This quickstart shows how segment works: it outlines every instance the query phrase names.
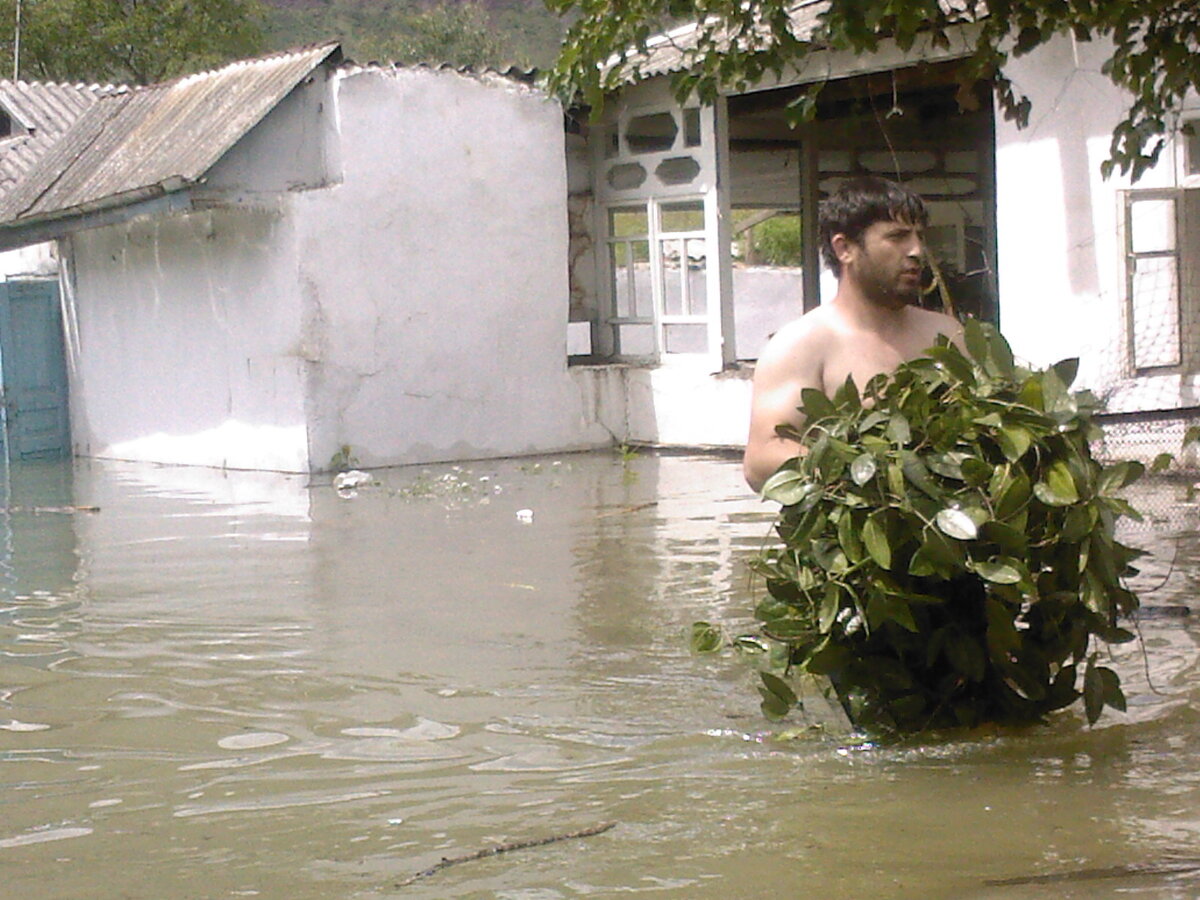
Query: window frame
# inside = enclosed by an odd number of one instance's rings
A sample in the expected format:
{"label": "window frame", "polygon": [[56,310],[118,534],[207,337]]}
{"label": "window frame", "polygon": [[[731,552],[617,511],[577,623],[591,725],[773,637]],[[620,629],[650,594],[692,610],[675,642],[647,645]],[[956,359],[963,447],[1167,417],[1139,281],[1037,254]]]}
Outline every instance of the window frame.
{"label": "window frame", "polygon": [[[1134,376],[1184,371],[1190,365],[1184,339],[1186,323],[1183,286],[1185,269],[1184,249],[1186,245],[1185,224],[1183,212],[1185,197],[1182,188],[1148,188],[1122,191],[1122,236],[1124,287],[1124,304],[1127,321],[1127,356],[1130,373]],[[1139,366],[1137,342],[1138,309],[1135,294],[1135,283],[1138,261],[1152,259],[1170,259],[1174,265],[1174,281],[1170,303],[1174,316],[1174,362],[1153,362]],[[1137,203],[1170,200],[1172,207],[1174,237],[1170,249],[1146,250],[1135,250],[1136,219],[1133,210]]]}

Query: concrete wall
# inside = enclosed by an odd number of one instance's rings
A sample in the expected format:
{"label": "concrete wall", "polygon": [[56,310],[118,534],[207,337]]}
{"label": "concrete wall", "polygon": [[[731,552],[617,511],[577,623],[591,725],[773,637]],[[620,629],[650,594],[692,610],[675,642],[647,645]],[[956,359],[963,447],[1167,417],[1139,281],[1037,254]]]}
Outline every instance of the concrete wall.
{"label": "concrete wall", "polygon": [[68,244],[73,276],[66,300],[72,438],[77,455],[207,466],[303,472],[309,466],[304,392],[305,368],[298,297],[284,287],[293,283],[297,257],[290,223],[282,211],[213,211],[193,215],[90,230],[75,235]]}
{"label": "concrete wall", "polygon": [[181,464],[295,471],[325,468],[343,446],[365,467],[579,449],[610,444],[614,437],[584,405],[586,392],[567,371],[568,273],[567,185],[561,108],[543,94],[513,82],[431,69],[347,68],[300,87],[217,164],[199,196],[212,210],[85,231],[69,241],[73,274],[68,295],[74,441],[81,455]]}
{"label": "concrete wall", "polygon": [[335,79],[343,183],[296,197],[300,231],[300,282],[307,318],[320,325],[321,342],[309,373],[311,456],[318,465],[347,443],[364,466],[501,456],[603,445],[611,436],[583,418],[579,392],[567,374],[568,272],[567,184],[561,106],[538,91],[504,79],[475,78],[424,68],[342,70]]}
{"label": "concrete wall", "polygon": [[[1021,131],[997,113],[996,160],[998,251],[1001,327],[1020,357],[1041,367],[1074,355],[1081,360],[1078,386],[1087,386],[1105,398],[1111,411],[1170,409],[1197,404],[1200,377],[1176,373],[1134,376],[1128,357],[1122,229],[1123,211],[1122,190],[1130,187],[1129,179],[1115,174],[1107,182],[1100,176],[1100,164],[1107,158],[1112,131],[1129,101],[1099,70],[1109,50],[1099,42],[1077,44],[1065,37],[1011,63],[1009,76],[1033,101],[1030,126]],[[1139,180],[1137,188],[1175,187],[1179,184],[1178,146],[1174,142],[1165,149],[1157,167]]]}

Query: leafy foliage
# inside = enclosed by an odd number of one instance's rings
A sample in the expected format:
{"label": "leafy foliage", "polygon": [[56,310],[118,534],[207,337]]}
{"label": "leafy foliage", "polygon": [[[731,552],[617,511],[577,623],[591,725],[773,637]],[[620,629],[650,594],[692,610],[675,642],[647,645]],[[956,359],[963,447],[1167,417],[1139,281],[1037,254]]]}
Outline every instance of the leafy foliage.
{"label": "leafy foliage", "polygon": [[[906,51],[920,39],[949,47],[951,32],[965,21],[979,20],[971,54],[960,67],[961,98],[968,99],[977,80],[989,80],[1005,116],[1023,125],[1028,122],[1032,103],[1004,73],[1010,58],[1027,54],[1059,35],[1110,41],[1113,51],[1103,67],[1104,74],[1129,93],[1130,105],[1112,136],[1109,159],[1102,166],[1106,176],[1116,168],[1136,178],[1156,162],[1188,89],[1200,89],[1200,5],[1193,0],[965,0],[952,12],[937,0],[830,0],[820,17],[816,33],[802,40],[792,28],[790,0],[644,0],[633,5],[603,0],[546,0],[559,14],[576,13],[550,81],[552,87],[566,94],[579,93],[586,105],[602,107],[605,94],[637,75],[649,39],[683,22],[697,22],[693,35],[682,41],[683,69],[674,78],[676,93],[682,98],[694,92],[709,101],[722,89],[740,91],[769,75],[780,76],[814,47],[871,53],[888,37]],[[819,84],[792,106],[797,121],[814,116]]]}
{"label": "leafy foliage", "polygon": [[[787,668],[828,677],[852,720],[870,730],[905,732],[988,721],[1027,722],[1083,699],[1088,722],[1096,721],[1104,705],[1125,708],[1118,675],[1099,663],[1098,645],[1134,639],[1117,621],[1137,608],[1139,600],[1122,584],[1140,553],[1116,541],[1113,528],[1121,516],[1139,517],[1120,492],[1143,473],[1136,461],[1102,467],[1090,454],[1092,397],[1068,391],[1078,363],[1072,359],[1040,372],[1017,367],[1004,339],[989,327],[970,320],[965,331],[969,356],[944,340],[923,356],[871,381],[861,396],[850,379],[832,399],[813,389],[803,392],[805,453],[787,464],[764,485],[763,495],[783,505],[776,529],[783,543],[755,562],[769,593],[756,610],[766,636],[787,646]],[[777,675],[762,679],[765,713],[782,716],[796,699]]]}
{"label": "leafy foliage", "polygon": [[421,62],[476,66],[547,65],[552,62],[562,36],[562,24],[538,2],[523,0],[507,2],[476,0],[425,2],[421,0],[329,0],[319,3],[291,3],[286,0],[266,0],[269,10],[267,21],[268,41],[278,49],[335,37],[341,39],[347,56],[364,62],[372,60],[406,63]]}
{"label": "leafy foliage", "polygon": [[785,215],[772,218],[758,224],[753,230],[753,239],[757,256],[763,264],[776,266],[801,266],[803,259],[803,247],[800,215]]}
{"label": "leafy foliage", "polygon": [[[85,81],[147,84],[258,53],[264,46],[261,24],[262,10],[257,0],[40,0],[36,3],[22,2],[20,77],[56,81]],[[0,0],[0,20],[15,22],[15,0]],[[0,63],[12,71],[12,45],[0,50]]]}

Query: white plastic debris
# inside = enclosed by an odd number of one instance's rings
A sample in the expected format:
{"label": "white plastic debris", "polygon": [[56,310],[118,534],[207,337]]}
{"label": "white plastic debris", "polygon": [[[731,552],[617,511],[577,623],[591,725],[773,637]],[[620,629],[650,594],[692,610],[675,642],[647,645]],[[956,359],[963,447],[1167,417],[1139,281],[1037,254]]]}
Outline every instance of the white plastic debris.
{"label": "white plastic debris", "polygon": [[534,516],[533,510],[528,508],[524,508],[516,511],[516,517],[518,521],[524,524],[530,524],[533,522]]}
{"label": "white plastic debris", "polygon": [[336,490],[343,491],[353,490],[371,483],[372,477],[366,472],[359,470],[351,470],[342,472],[335,476],[333,483]]}

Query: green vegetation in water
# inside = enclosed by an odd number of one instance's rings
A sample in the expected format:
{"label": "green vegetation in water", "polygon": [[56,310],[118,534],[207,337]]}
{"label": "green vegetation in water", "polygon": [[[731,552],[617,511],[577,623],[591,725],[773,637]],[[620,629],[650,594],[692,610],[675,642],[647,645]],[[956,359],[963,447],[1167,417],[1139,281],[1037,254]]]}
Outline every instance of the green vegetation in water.
{"label": "green vegetation in water", "polygon": [[343,444],[331,457],[326,467],[326,470],[335,474],[355,469],[359,466],[359,460],[355,455],[350,444]]}
{"label": "green vegetation in water", "polygon": [[[1138,608],[1138,598],[1123,585],[1141,551],[1124,546],[1113,535],[1120,516],[1141,517],[1119,493],[1144,473],[1137,461],[1103,466],[1092,457],[1089,444],[1099,433],[1091,394],[1071,391],[1077,359],[1038,372],[1017,366],[1007,343],[995,330],[972,320],[964,328],[969,356],[944,340],[921,357],[869,382],[861,395],[850,379],[831,399],[816,389],[803,392],[804,454],[786,463],[764,486],[763,497],[783,504],[776,527],[781,544],[762,553],[752,566],[765,579],[767,594],[755,613],[783,668],[761,672],[764,713],[780,719],[799,702],[786,677],[797,672],[825,676],[855,725],[876,733],[913,733],[932,728],[1037,720],[1082,698],[1089,723],[1096,722],[1104,706],[1125,709],[1118,674],[1100,663],[1100,645],[1135,639],[1118,621]],[[696,623],[692,645],[700,651],[723,645],[713,625]]]}

